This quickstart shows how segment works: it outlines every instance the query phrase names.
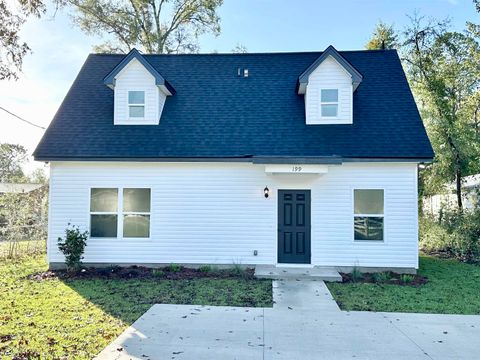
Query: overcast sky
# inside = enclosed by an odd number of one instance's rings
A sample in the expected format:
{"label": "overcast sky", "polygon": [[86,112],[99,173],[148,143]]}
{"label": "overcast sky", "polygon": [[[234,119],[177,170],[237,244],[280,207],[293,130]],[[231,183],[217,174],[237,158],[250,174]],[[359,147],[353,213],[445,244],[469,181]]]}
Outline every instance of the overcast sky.
{"label": "overcast sky", "polygon": [[[401,30],[408,22],[407,14],[411,14],[416,10],[421,14],[438,18],[451,17],[453,28],[462,30],[466,21],[480,23],[480,17],[475,11],[472,0],[361,0],[356,1],[282,0],[225,0],[220,10],[222,33],[217,37],[206,35],[200,38],[201,52],[230,52],[238,43],[246,46],[249,52],[284,51],[321,51],[331,44],[340,50],[362,49],[377,22],[381,20],[387,23],[392,23]],[[22,40],[27,42],[34,52],[25,58],[23,71],[18,81],[0,81],[0,105],[28,120],[47,127],[91,49],[100,40],[85,35],[73,26],[67,14],[61,11],[53,18],[52,10],[41,20],[32,19],[27,22],[22,31]],[[44,131],[25,124],[0,110],[0,141],[23,144],[32,153]],[[27,171],[43,165],[30,162]]]}

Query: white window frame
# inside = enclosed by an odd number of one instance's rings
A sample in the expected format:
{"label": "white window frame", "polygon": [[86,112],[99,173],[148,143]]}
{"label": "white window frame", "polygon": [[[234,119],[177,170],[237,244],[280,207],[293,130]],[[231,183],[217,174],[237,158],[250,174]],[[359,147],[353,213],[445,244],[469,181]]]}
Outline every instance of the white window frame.
{"label": "white window frame", "polygon": [[[332,87],[326,88],[320,88],[319,94],[320,98],[319,101],[320,105],[319,110],[319,114],[321,119],[337,119],[339,118],[340,106],[340,89],[338,88]],[[336,90],[337,92],[337,101],[335,102],[323,102],[322,99],[322,91],[324,90]],[[337,105],[337,111],[336,116],[323,116],[322,113],[322,106],[325,105]]]}
{"label": "white window frame", "polygon": [[[153,214],[152,207],[153,191],[152,187],[146,186],[130,185],[132,186],[117,186],[113,185],[111,186],[92,186],[88,188],[88,218],[87,223],[89,234],[89,238],[100,241],[103,240],[113,240],[124,239],[138,241],[150,241],[152,238],[152,220]],[[123,212],[123,189],[150,189],[150,213],[130,212]],[[117,212],[90,212],[91,194],[92,189],[117,189],[118,193],[117,202]],[[123,214],[129,214],[150,215],[149,228],[149,237],[123,237]],[[91,230],[91,216],[96,214],[103,215],[117,215],[117,237],[94,237],[90,236]]]}
{"label": "white window frame", "polygon": [[[150,239],[151,237],[151,219],[152,197],[152,189],[148,187],[143,187],[134,186],[130,187],[123,187],[121,191],[122,191],[122,201],[121,206],[122,204],[121,210],[122,222],[121,220],[122,226],[122,238],[129,239]],[[149,189],[150,191],[150,212],[125,212],[123,209],[123,193],[125,189]],[[123,226],[124,218],[125,215],[148,215],[149,217],[149,236],[147,237],[125,237],[124,234],[124,230]]]}
{"label": "white window frame", "polygon": [[[381,187],[353,187],[351,191],[351,195],[352,203],[351,201],[352,209],[352,241],[357,244],[359,243],[364,244],[362,243],[369,244],[382,244],[386,243],[387,234],[386,221],[386,189]],[[383,191],[383,214],[355,214],[355,190],[379,190]],[[383,240],[355,240],[355,217],[379,217],[383,218]]]}
{"label": "white window frame", "polygon": [[[146,91],[143,89],[131,89],[127,90],[127,115],[128,120],[132,121],[139,120],[144,120],[146,116]],[[130,103],[129,98],[129,93],[131,92],[143,92],[144,96],[144,102],[142,103]],[[144,112],[143,117],[131,117],[130,114],[130,108],[131,106],[135,106],[140,107],[138,106],[143,106]]]}
{"label": "white window frame", "polygon": [[[119,214],[119,210],[118,206],[119,206],[118,200],[120,196],[118,187],[114,186],[99,186],[97,187],[90,187],[88,191],[89,191],[88,202],[89,213],[88,220],[88,225],[89,237],[95,239],[113,239],[118,238],[119,234],[119,220],[118,218]],[[113,189],[117,190],[117,211],[115,212],[107,212],[91,211],[91,203],[92,189]],[[116,215],[117,217],[117,232],[116,237],[92,237],[90,236],[91,232],[91,216],[94,215]]]}

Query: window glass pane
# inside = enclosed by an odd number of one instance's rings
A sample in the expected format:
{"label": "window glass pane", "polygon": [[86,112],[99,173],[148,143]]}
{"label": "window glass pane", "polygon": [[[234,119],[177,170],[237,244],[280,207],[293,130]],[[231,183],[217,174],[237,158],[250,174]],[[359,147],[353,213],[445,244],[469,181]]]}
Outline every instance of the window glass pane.
{"label": "window glass pane", "polygon": [[321,102],[338,102],[338,89],[322,89],[321,92]]}
{"label": "window glass pane", "polygon": [[354,189],[354,214],[384,214],[384,191],[379,189]]}
{"label": "window glass pane", "polygon": [[114,188],[92,188],[91,193],[90,208],[91,212],[116,212],[118,204],[118,190]]}
{"label": "window glass pane", "polygon": [[142,215],[130,214],[128,215],[124,215],[123,230],[123,237],[149,237],[150,219],[150,215]]}
{"label": "window glass pane", "polygon": [[145,95],[144,91],[129,91],[128,94],[128,100],[129,104],[144,104],[144,95]]}
{"label": "window glass pane", "polygon": [[91,215],[90,228],[90,236],[95,238],[96,237],[117,237],[117,215]]}
{"label": "window glass pane", "polygon": [[337,115],[338,109],[338,105],[336,104],[322,104],[321,107],[321,116],[324,117],[336,117]]}
{"label": "window glass pane", "polygon": [[150,189],[145,189],[137,188],[139,189],[132,188],[128,189],[123,189],[123,212],[150,212]]}
{"label": "window glass pane", "polygon": [[354,216],[354,240],[374,240],[381,241],[383,240],[384,224],[384,217],[362,217]]}
{"label": "window glass pane", "polygon": [[129,117],[132,118],[143,118],[144,116],[144,106],[129,106]]}

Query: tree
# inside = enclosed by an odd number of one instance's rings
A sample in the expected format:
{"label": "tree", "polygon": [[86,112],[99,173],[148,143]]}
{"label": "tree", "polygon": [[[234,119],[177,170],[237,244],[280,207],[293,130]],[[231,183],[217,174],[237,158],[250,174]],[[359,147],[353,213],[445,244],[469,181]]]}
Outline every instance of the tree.
{"label": "tree", "polygon": [[393,25],[389,25],[380,21],[376,26],[372,35],[371,39],[365,44],[365,48],[369,50],[384,49],[394,49],[399,47],[398,36],[395,30]]}
{"label": "tree", "polygon": [[21,145],[4,143],[0,143],[0,182],[22,182],[26,181],[26,178],[22,168],[27,159],[27,150]]}
{"label": "tree", "polygon": [[28,45],[20,40],[19,32],[27,17],[31,15],[38,17],[45,12],[45,4],[40,0],[19,0],[17,11],[11,9],[6,0],[0,0],[0,80],[9,79],[18,79],[18,71],[21,71],[24,56],[30,51]]}
{"label": "tree", "polygon": [[210,32],[216,35],[220,34],[220,19],[217,13],[218,7],[222,5],[223,0],[62,0],[68,5],[72,6],[75,10],[74,21],[85,33],[101,35],[108,34],[113,38],[96,48],[97,51],[126,53],[136,46],[147,53],[185,53],[198,51],[197,39],[199,35]]}
{"label": "tree", "polygon": [[237,45],[232,49],[232,53],[248,53],[248,49],[243,45],[239,43],[237,43]]}
{"label": "tree", "polygon": [[448,31],[448,22],[431,20],[415,15],[411,19],[411,26],[405,30],[405,41],[403,49],[403,58],[409,79],[420,106],[420,109],[436,155],[434,163],[428,167],[424,175],[426,182],[427,190],[436,190],[444,184],[454,181],[458,208],[462,211],[462,177],[476,170],[476,162],[479,152],[478,124],[480,76],[480,47],[477,36],[470,31],[461,33]]}

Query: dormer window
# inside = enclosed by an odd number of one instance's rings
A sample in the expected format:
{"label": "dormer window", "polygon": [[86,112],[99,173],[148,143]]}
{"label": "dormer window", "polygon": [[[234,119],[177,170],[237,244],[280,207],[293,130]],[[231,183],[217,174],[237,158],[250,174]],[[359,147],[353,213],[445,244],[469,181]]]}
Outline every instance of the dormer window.
{"label": "dormer window", "polygon": [[307,125],[326,125],[353,124],[353,94],[362,81],[363,77],[341,54],[337,52],[333,46],[329,46],[299,77],[297,85],[298,94],[304,95],[305,107],[305,120]]}
{"label": "dormer window", "polygon": [[128,104],[129,118],[144,118],[145,116],[145,92],[143,91],[128,91]]}
{"label": "dormer window", "polygon": [[338,89],[321,89],[321,117],[329,117],[329,118],[338,116]]}

